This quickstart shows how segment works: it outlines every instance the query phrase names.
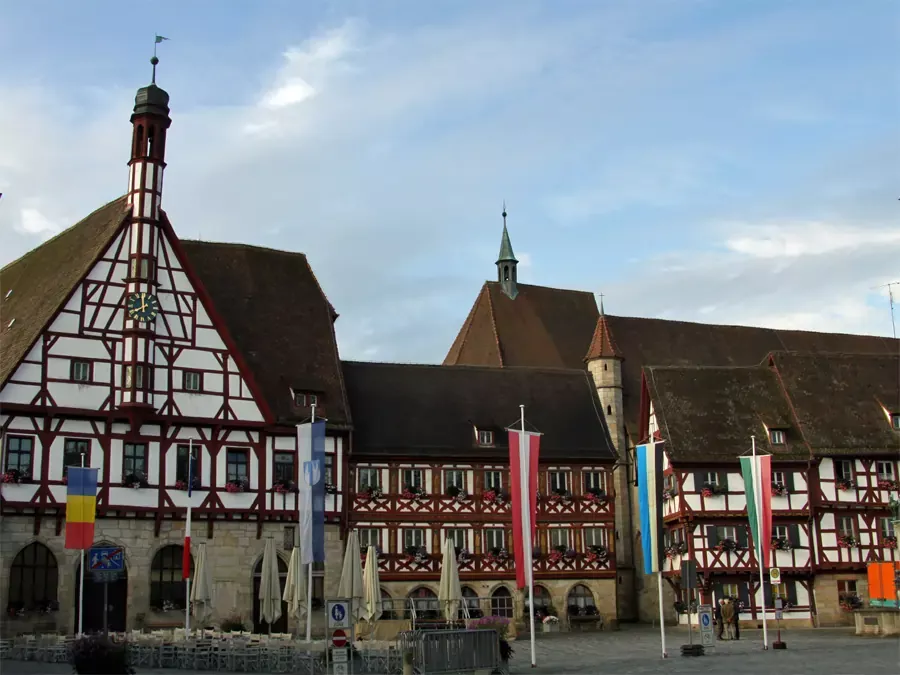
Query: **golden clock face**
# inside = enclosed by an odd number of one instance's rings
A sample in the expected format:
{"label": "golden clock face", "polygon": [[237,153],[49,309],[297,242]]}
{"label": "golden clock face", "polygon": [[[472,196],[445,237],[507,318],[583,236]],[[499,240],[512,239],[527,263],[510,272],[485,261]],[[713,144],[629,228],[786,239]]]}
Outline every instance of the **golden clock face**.
{"label": "golden clock face", "polygon": [[133,293],[128,296],[126,306],[129,318],[137,321],[146,322],[152,321],[157,315],[159,311],[159,303],[157,298],[153,294],[147,293]]}

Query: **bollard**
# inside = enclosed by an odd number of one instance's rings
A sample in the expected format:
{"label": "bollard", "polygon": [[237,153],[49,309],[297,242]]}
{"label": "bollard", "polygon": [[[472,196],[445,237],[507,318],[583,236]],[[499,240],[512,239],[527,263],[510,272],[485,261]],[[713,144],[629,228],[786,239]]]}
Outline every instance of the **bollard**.
{"label": "bollard", "polygon": [[403,651],[402,668],[402,675],[413,675],[413,653],[411,650]]}

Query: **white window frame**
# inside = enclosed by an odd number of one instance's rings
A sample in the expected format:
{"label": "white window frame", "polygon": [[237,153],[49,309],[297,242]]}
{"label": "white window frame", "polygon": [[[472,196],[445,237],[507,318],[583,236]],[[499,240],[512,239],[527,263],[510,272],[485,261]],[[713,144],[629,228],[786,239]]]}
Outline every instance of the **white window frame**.
{"label": "white window frame", "polygon": [[443,473],[444,483],[444,490],[446,490],[453,485],[461,490],[466,490],[466,471],[461,469],[445,469]]}
{"label": "white window frame", "polygon": [[400,487],[402,491],[407,485],[419,488],[423,488],[424,482],[424,470],[417,468],[403,468],[401,472],[402,485]]}
{"label": "white window frame", "polygon": [[[838,536],[856,536],[856,518],[853,516],[840,516],[838,520]],[[850,524],[849,532],[845,526],[846,522]]]}
{"label": "white window frame", "polygon": [[476,436],[478,444],[482,446],[494,446],[494,434],[492,430],[488,430],[476,429]]}
{"label": "white window frame", "polygon": [[722,591],[723,595],[732,598],[739,598],[739,585],[736,583],[722,583]]}
{"label": "white window frame", "polygon": [[776,538],[787,540],[789,539],[789,530],[788,526],[784,525],[773,525],[773,537]]}
{"label": "white window frame", "polygon": [[888,461],[876,461],[877,478],[880,480],[894,480],[894,467],[892,462]]}
{"label": "white window frame", "polygon": [[891,417],[892,426],[894,430],[900,430],[900,413],[894,413]]}
{"label": "white window frame", "polygon": [[483,535],[484,551],[489,551],[493,548],[506,549],[506,532],[503,528],[495,527],[490,527],[483,530]]}
{"label": "white window frame", "polygon": [[[358,468],[357,481],[358,479],[358,491],[375,488],[381,489],[381,472],[379,468],[366,467]],[[370,479],[374,474],[374,484]]]}
{"label": "white window frame", "polygon": [[785,434],[783,430],[779,429],[771,429],[769,433],[770,437],[770,441],[772,445],[785,445]]}
{"label": "white window frame", "polygon": [[772,482],[780,485],[787,486],[786,477],[786,472],[782,471],[772,471]]}
{"label": "white window frame", "polygon": [[455,548],[459,548],[461,549],[468,548],[467,539],[468,541],[467,530],[464,528],[450,527],[452,528],[444,528],[443,535],[445,539],[451,539]]}
{"label": "white window frame", "polygon": [[202,376],[200,372],[189,370],[183,370],[183,389],[186,391],[190,391],[197,392],[201,391],[202,385]]}
{"label": "white window frame", "polygon": [[81,383],[87,383],[91,381],[91,362],[77,359],[72,359],[72,377],[73,381]]}
{"label": "white window frame", "polygon": [[719,476],[718,472],[707,472],[705,475],[705,484],[707,484],[715,486],[719,486]]}
{"label": "white window frame", "polygon": [[608,528],[596,527],[585,527],[583,530],[583,542],[585,550],[592,546],[599,546],[608,547],[609,533]]}
{"label": "white window frame", "polygon": [[571,530],[567,528],[550,528],[549,531],[550,547],[555,548],[558,546],[565,546],[566,550],[572,549],[571,538]]}
{"label": "white window frame", "polygon": [[553,492],[557,490],[569,491],[568,471],[560,470],[548,472],[547,480],[548,492]]}
{"label": "white window frame", "polygon": [[[845,480],[852,481],[854,474],[854,461],[850,460],[838,460],[836,468],[837,469],[836,474],[838,480]],[[849,468],[849,471],[845,472],[845,468]]]}
{"label": "white window frame", "polygon": [[586,471],[584,474],[584,487],[585,491],[592,489],[599,489],[605,492],[607,491],[606,478],[606,473],[601,471]]}
{"label": "white window frame", "polygon": [[[484,470],[484,490],[502,490],[503,482],[503,472],[499,470]],[[492,477],[496,477],[496,481],[491,480]]]}
{"label": "white window frame", "polygon": [[882,537],[892,537],[896,536],[896,533],[892,519],[888,517],[881,517],[880,520],[880,533]]}
{"label": "white window frame", "polygon": [[424,528],[403,528],[403,549],[405,550],[412,546],[420,548],[425,548],[426,535]]}
{"label": "white window frame", "polygon": [[376,527],[363,527],[358,529],[361,552],[366,552],[369,546],[381,547],[381,529]]}
{"label": "white window frame", "polygon": [[720,541],[727,539],[737,542],[737,530],[736,526],[717,526],[717,535]]}

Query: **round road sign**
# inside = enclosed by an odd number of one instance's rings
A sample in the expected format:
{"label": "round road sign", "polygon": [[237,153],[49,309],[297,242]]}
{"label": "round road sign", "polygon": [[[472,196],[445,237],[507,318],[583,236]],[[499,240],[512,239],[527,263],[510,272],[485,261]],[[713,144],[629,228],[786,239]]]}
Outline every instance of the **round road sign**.
{"label": "round road sign", "polygon": [[348,641],[347,636],[345,631],[341,629],[336,629],[332,635],[332,640],[333,646],[338,648],[346,646]]}
{"label": "round road sign", "polygon": [[780,568],[774,567],[769,569],[770,582],[774,584],[780,583]]}
{"label": "round road sign", "polygon": [[710,615],[705,613],[701,615],[702,621],[703,626],[709,626],[710,622]]}

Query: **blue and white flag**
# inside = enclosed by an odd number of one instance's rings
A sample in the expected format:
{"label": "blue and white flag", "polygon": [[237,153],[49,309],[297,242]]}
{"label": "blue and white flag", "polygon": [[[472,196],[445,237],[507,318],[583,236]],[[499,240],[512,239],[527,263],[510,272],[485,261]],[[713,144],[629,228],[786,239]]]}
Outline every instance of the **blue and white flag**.
{"label": "blue and white flag", "polygon": [[636,446],[638,493],[640,516],[640,524],[644,569],[644,574],[653,574],[661,571],[661,559],[665,549],[662,542],[663,528],[663,444],[656,442]]}
{"label": "blue and white flag", "polygon": [[300,527],[299,531],[300,559],[302,564],[324,561],[325,467],[325,420],[298,425],[298,446],[299,478],[298,495]]}

